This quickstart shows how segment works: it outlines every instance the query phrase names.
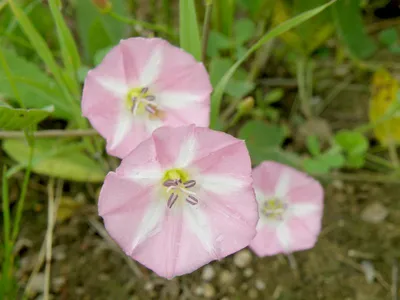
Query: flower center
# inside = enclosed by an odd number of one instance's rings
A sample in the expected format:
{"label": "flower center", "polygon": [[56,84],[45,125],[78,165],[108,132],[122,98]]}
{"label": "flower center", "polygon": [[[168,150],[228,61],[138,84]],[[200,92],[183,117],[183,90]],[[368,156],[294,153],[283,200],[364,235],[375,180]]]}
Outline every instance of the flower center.
{"label": "flower center", "polygon": [[270,199],[265,201],[261,208],[261,213],[269,219],[276,220],[282,220],[287,208],[287,204],[285,203],[281,200],[277,198],[272,198]]}
{"label": "flower center", "polygon": [[128,109],[134,116],[143,115],[148,115],[150,119],[161,118],[163,117],[163,112],[159,108],[157,104],[155,95],[151,94],[148,87],[141,88],[134,88],[129,91],[126,97],[126,105]]}
{"label": "flower center", "polygon": [[192,205],[198,204],[198,199],[196,198],[196,194],[192,189],[196,185],[196,181],[189,178],[189,174],[185,170],[179,169],[172,169],[165,172],[163,179],[163,185],[166,189],[166,192],[168,196],[167,204],[168,208],[172,208],[172,207],[178,199],[180,197],[184,199],[188,203]]}

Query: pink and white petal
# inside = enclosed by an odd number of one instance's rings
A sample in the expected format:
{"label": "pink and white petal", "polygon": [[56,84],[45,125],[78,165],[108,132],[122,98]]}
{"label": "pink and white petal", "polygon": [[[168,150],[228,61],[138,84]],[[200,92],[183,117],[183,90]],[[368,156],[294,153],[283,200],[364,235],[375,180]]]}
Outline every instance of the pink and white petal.
{"label": "pink and white petal", "polygon": [[181,126],[190,124],[194,124],[200,127],[208,127],[209,125],[210,106],[207,104],[201,103],[203,104],[196,103],[191,106],[179,109],[174,109],[168,108],[165,112],[164,124],[171,126]]}
{"label": "pink and white petal", "polygon": [[104,138],[109,139],[115,134],[117,124],[120,122],[120,117],[124,112],[124,108],[121,99],[111,92],[100,85],[97,81],[95,76],[90,73],[86,78],[83,90],[82,103],[82,107],[83,115],[88,118],[91,124]]}
{"label": "pink and white petal", "polygon": [[162,91],[157,93],[157,100],[159,101],[161,108],[171,109],[174,110],[178,110],[189,107],[195,105],[203,105],[209,98],[209,94],[201,95],[194,94],[189,92]]}
{"label": "pink and white petal", "polygon": [[228,196],[239,192],[245,188],[251,186],[252,182],[251,177],[246,177],[244,176],[240,178],[238,177],[233,177],[228,174],[225,176],[222,174],[217,175],[209,174],[201,174],[196,176],[196,180],[200,187],[206,191],[219,195],[224,195]]}
{"label": "pink and white petal", "polygon": [[309,176],[307,183],[301,186],[296,187],[290,190],[286,197],[289,202],[293,204],[312,204],[321,208],[322,210],[323,204],[324,192],[323,188],[319,182]]}
{"label": "pink and white petal", "polygon": [[286,253],[282,247],[277,235],[275,227],[263,226],[257,233],[256,237],[252,240],[250,244],[250,248],[260,257],[268,256],[272,256],[281,253]]}
{"label": "pink and white petal", "polygon": [[143,87],[148,87],[157,79],[161,65],[161,61],[165,54],[162,50],[167,42],[157,38],[142,38],[131,38],[121,41],[120,45],[122,50],[124,62],[125,71],[127,78],[127,83],[131,86],[136,87],[139,85]]}
{"label": "pink and white petal", "polygon": [[292,217],[287,223],[288,228],[290,228],[290,234],[292,243],[290,248],[292,252],[297,251],[309,249],[314,247],[321,229],[321,213],[315,213],[304,217]]}
{"label": "pink and white petal", "polygon": [[253,174],[252,172],[254,183],[255,188],[261,191],[265,195],[274,195],[276,186],[278,182],[280,175],[281,170],[281,165],[275,162],[269,161],[265,161],[253,169]]}
{"label": "pink and white petal", "polygon": [[139,207],[145,205],[147,197],[149,196],[145,196],[151,191],[148,187],[146,188],[136,183],[113,172],[109,172],[106,177],[100,193],[98,205],[99,215],[104,217],[106,214],[118,211],[122,211],[128,206],[133,205]]}
{"label": "pink and white petal", "polygon": [[162,92],[166,91],[171,92],[185,92],[205,97],[211,93],[212,89],[208,74],[203,64],[196,61],[193,56],[181,49],[166,43],[166,47],[163,48],[163,52],[164,56],[169,58],[163,60],[161,66],[161,71],[158,78],[155,83],[157,87],[157,92]]}
{"label": "pink and white petal", "polygon": [[322,207],[314,204],[304,203],[300,204],[290,204],[288,208],[288,212],[290,215],[302,218],[306,217],[313,214],[318,213],[322,214]]}
{"label": "pink and white petal", "polygon": [[114,134],[107,140],[107,144],[106,148],[108,153],[123,159],[127,155],[134,149],[144,140],[150,137],[151,133],[148,132],[146,128],[142,119],[138,118],[134,118],[130,115],[126,115],[116,126]]}
{"label": "pink and white petal", "polygon": [[166,169],[173,168],[185,167],[188,162],[191,161],[194,154],[197,143],[194,137],[195,125],[190,125],[188,126],[183,126],[174,128],[172,127],[162,127],[154,131],[152,135],[155,145],[158,160],[162,168]]}
{"label": "pink and white petal", "polygon": [[144,186],[153,184],[160,183],[163,175],[163,171],[160,165],[157,160],[154,142],[151,137],[141,143],[123,159],[119,167],[117,168],[116,173],[121,176],[129,179],[140,185]]}
{"label": "pink and white petal", "polygon": [[187,240],[183,238],[182,231],[184,230],[183,225],[182,206],[175,206],[171,209],[167,209],[162,224],[161,223],[162,230],[151,236],[133,251],[132,257],[148,268],[152,270],[160,276],[170,279],[179,274],[177,268],[177,261],[181,255],[182,244],[187,242]]}
{"label": "pink and white petal", "polygon": [[[197,168],[199,172],[208,172],[217,174],[224,173],[224,175],[228,169],[228,173],[234,173],[240,170],[239,175],[251,176],[251,171],[250,158],[246,147],[244,141],[238,139],[230,135],[223,132],[211,130],[204,127],[196,127],[195,132],[195,137],[197,141],[196,154],[192,166],[193,168]],[[231,164],[234,159],[236,159],[235,164]],[[209,168],[215,168],[216,168],[212,170]],[[215,164],[219,163],[218,166]]]}

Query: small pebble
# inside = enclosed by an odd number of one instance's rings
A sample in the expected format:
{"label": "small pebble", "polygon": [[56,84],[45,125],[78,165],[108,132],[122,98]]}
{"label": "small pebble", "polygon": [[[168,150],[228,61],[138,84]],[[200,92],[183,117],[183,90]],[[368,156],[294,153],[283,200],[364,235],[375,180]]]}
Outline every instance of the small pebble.
{"label": "small pebble", "polygon": [[239,252],[234,255],[234,262],[236,266],[240,268],[244,268],[248,266],[251,262],[252,260],[252,256],[249,250],[246,249]]}
{"label": "small pebble", "polygon": [[266,285],[262,280],[258,279],[255,282],[255,287],[259,290],[261,290],[259,291],[265,290],[266,286]]}
{"label": "small pebble", "polygon": [[144,286],[144,289],[147,291],[152,291],[154,288],[154,283],[150,281],[147,281]]}
{"label": "small pebble", "polygon": [[207,283],[204,286],[204,297],[209,299],[214,297],[216,292],[215,293],[215,289],[211,284]]}
{"label": "small pebble", "polygon": [[204,288],[201,286],[197,286],[194,291],[194,294],[198,296],[203,296],[204,294]]}
{"label": "small pebble", "polygon": [[244,275],[246,278],[250,278],[254,273],[253,269],[251,268],[246,268],[244,271]]}
{"label": "small pebble", "polygon": [[220,273],[219,278],[219,282],[223,285],[227,285],[231,284],[234,280],[235,279],[235,275],[229,271],[225,270],[224,270]]}
{"label": "small pebble", "polygon": [[388,209],[378,202],[368,205],[361,213],[361,218],[366,222],[370,223],[377,224],[381,222],[386,218],[389,213]]}
{"label": "small pebble", "polygon": [[202,273],[202,279],[205,281],[211,281],[215,276],[215,271],[213,267],[209,265],[208,265],[204,267]]}

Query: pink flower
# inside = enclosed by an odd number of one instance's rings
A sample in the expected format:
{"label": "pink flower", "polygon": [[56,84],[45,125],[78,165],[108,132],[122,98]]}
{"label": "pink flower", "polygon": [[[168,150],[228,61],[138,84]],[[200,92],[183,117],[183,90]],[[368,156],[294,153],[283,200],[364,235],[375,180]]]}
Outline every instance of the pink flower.
{"label": "pink flower", "polygon": [[264,162],[253,170],[254,186],[259,207],[259,212],[260,218],[257,227],[257,235],[251,243],[250,248],[259,256],[268,256],[280,253],[290,253],[296,251],[312,248],[315,244],[321,228],[321,222],[323,211],[323,189],[319,182],[305,174],[287,166],[274,162]]}
{"label": "pink flower", "polygon": [[114,240],[120,245],[124,252],[161,276],[168,278],[189,273],[213,260],[220,259],[247,246],[256,234],[256,226],[258,219],[258,210],[252,183],[250,158],[244,142],[225,133],[191,125],[174,128],[165,126],[154,131],[151,137],[143,142],[122,160],[120,167],[107,175],[100,194],[99,205],[99,214],[103,217],[106,229]]}
{"label": "pink flower", "polygon": [[82,101],[82,107],[83,115],[87,117],[93,126],[107,141],[107,153],[122,158],[138,145],[142,141],[150,136],[151,132],[161,126],[177,126],[193,124],[207,127],[209,123],[209,110],[210,94],[212,90],[208,75],[202,63],[197,62],[191,55],[161,39],[130,38],[122,41],[108,53],[100,65],[89,72],[84,85]]}

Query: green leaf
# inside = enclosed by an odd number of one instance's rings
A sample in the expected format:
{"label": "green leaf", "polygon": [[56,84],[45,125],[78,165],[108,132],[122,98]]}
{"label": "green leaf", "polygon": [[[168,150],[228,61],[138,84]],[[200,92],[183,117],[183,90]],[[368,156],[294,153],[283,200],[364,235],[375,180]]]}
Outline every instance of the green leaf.
{"label": "green leaf", "polygon": [[367,34],[363,22],[361,13],[360,2],[359,0],[339,0],[332,7],[333,16],[338,34],[346,45],[353,56],[359,59],[365,59],[371,56],[377,49],[377,47],[372,39]]}
{"label": "green leaf", "polygon": [[254,36],[256,29],[254,22],[249,19],[240,19],[235,22],[234,27],[234,32],[235,42],[240,45],[241,45],[248,41]]}
{"label": "green leaf", "polygon": [[180,0],[179,10],[180,20],[180,25],[179,23],[180,31],[180,46],[185,50],[194,56],[197,61],[201,61],[201,43],[198,24],[195,4],[193,0]]}
{"label": "green leaf", "polygon": [[[80,0],[75,2],[76,4],[77,30],[83,47],[85,60],[87,64],[92,64],[93,62],[94,55],[100,50],[110,46],[115,45],[124,37],[126,26],[125,24],[116,20],[109,15],[102,14],[96,6],[89,0]],[[111,0],[112,8],[113,12],[115,12],[119,15],[125,16],[127,13],[127,2],[124,0]]]}
{"label": "green leaf", "polygon": [[234,46],[233,45],[230,39],[221,33],[216,31],[211,30],[213,31],[210,31],[209,37],[207,45],[207,54],[208,56],[213,58],[218,56],[219,55],[219,51],[222,50],[230,49]]}
{"label": "green leaf", "polygon": [[211,107],[211,122],[210,127],[218,130],[217,125],[222,99],[224,92],[229,81],[242,63],[263,45],[272,39],[300,24],[306,21],[321,12],[336,1],[331,1],[326,4],[301,14],[285,22],[274,28],[267,33],[248,50],[245,55],[238,60],[229,70],[223,77],[219,82],[215,88],[212,96]]}
{"label": "green leaf", "polygon": [[[90,158],[82,152],[82,144],[73,143],[69,142],[65,143],[61,143],[56,140],[49,139],[43,140],[39,139],[35,141],[34,155],[32,165],[33,172],[44,175],[61,178],[74,181],[89,182],[101,182],[104,180],[105,172],[98,163]],[[27,165],[29,154],[29,147],[24,141],[18,140],[5,140],[2,147],[9,156],[23,165]]]}
{"label": "green leaf", "polygon": [[385,45],[388,46],[390,46],[394,44],[398,41],[398,34],[396,29],[392,27],[381,31],[378,36],[380,42]]}
{"label": "green leaf", "polygon": [[346,161],[345,158],[342,153],[334,151],[328,151],[320,156],[318,159],[326,165],[331,169],[340,168],[344,166]]}
{"label": "green leaf", "polygon": [[317,156],[320,155],[321,151],[321,148],[320,143],[317,136],[315,135],[309,135],[311,136],[307,136],[307,147],[309,151],[313,156]]}
{"label": "green leaf", "polygon": [[[79,53],[74,39],[71,32],[66,24],[60,11],[57,4],[57,0],[48,0],[49,4],[51,13],[54,21],[56,25],[57,32],[57,36],[59,41],[63,62],[65,67],[69,72],[71,77],[75,78],[77,71],[81,65]],[[78,84],[76,81],[76,85],[78,89]]]}
{"label": "green leaf", "polygon": [[78,103],[77,101],[75,102],[72,96],[66,87],[63,78],[61,71],[55,60],[51,51],[42,36],[38,32],[35,28],[33,24],[15,0],[9,0],[8,3],[25,34],[42,60],[53,75],[59,87],[63,92],[65,98],[69,101],[71,105],[77,107]]}
{"label": "green leaf", "polygon": [[330,169],[329,166],[322,161],[314,158],[307,158],[303,160],[303,168],[307,173],[312,174],[324,174],[329,173]]}
{"label": "green leaf", "polygon": [[264,100],[265,104],[271,104],[279,101],[283,98],[284,94],[284,90],[281,88],[276,88],[270,91],[265,95]]}
{"label": "green leaf", "polygon": [[334,139],[335,139],[336,144],[340,146],[344,151],[351,155],[355,155],[364,154],[366,153],[369,147],[369,143],[367,138],[362,134],[356,131],[342,130],[336,134]]}
{"label": "green leaf", "polygon": [[236,0],[214,0],[213,3],[213,25],[212,27],[217,29],[225,35],[231,38],[232,34],[233,25],[235,20]]}
{"label": "green leaf", "polygon": [[265,160],[273,160],[286,163],[290,160],[283,153],[281,149],[282,144],[285,138],[285,130],[281,127],[269,124],[261,121],[253,120],[248,122],[239,130],[239,138],[245,140],[252,160],[253,164],[257,164]]}
{"label": "green leaf", "polygon": [[[6,61],[10,70],[12,78],[15,84],[22,102],[26,107],[35,108],[41,108],[46,106],[53,105],[55,110],[53,116],[66,119],[72,119],[74,110],[64,98],[55,81],[49,77],[35,64],[31,62],[11,51],[6,50],[2,50]],[[14,91],[7,77],[6,71],[2,68],[0,68],[0,94],[4,97],[14,98]],[[80,114],[80,110],[75,112]]]}
{"label": "green leaf", "polygon": [[52,106],[41,109],[24,109],[8,107],[4,106],[0,106],[0,130],[17,130],[24,129],[30,126],[38,123],[49,116],[54,110],[54,107]]}

